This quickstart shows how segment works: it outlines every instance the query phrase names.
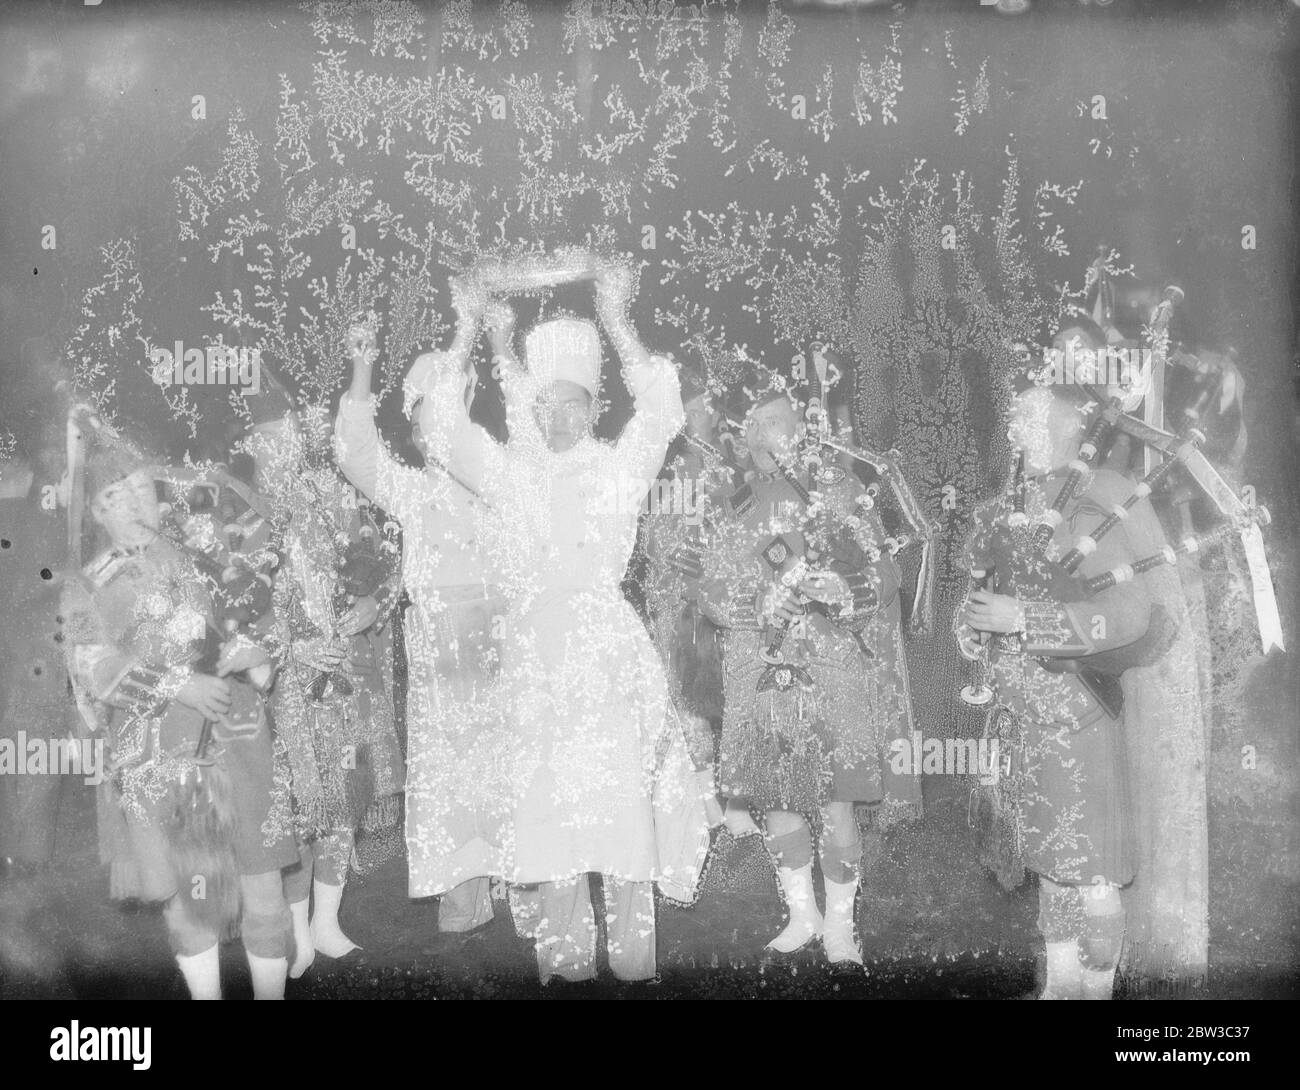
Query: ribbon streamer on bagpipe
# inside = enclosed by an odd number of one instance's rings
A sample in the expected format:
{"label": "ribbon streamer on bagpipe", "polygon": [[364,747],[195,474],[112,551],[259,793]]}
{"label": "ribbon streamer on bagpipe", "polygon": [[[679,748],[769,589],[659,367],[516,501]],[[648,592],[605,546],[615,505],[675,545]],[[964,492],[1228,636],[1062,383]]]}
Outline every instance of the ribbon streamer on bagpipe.
{"label": "ribbon streamer on bagpipe", "polygon": [[[1181,287],[1166,286],[1160,304],[1153,310],[1149,324],[1152,354],[1150,368],[1137,378],[1141,397],[1131,408],[1144,403],[1144,419],[1123,411],[1122,401],[1100,386],[1084,384],[1083,389],[1104,409],[1090,428],[1063,488],[1035,535],[1044,543],[1049,539],[1064,508],[1091,467],[1107,433],[1116,429],[1145,444],[1145,478],[1137,488],[1146,490],[1168,471],[1158,460],[1160,454],[1171,455],[1182,464],[1228,522],[1229,528],[1240,535],[1250,574],[1256,615],[1264,654],[1275,648],[1285,650],[1275,594],[1264,549],[1261,527],[1269,522],[1267,510],[1245,504],[1199,449],[1199,445],[1166,430],[1152,420],[1162,420],[1163,373],[1167,355],[1169,325],[1174,308],[1185,297]],[[1076,567],[1082,556],[1070,558]],[[1129,403],[1136,391],[1130,391]]]}
{"label": "ribbon streamer on bagpipe", "polygon": [[[1270,571],[1264,548],[1261,524],[1268,524],[1267,509],[1246,504],[1195,445],[1188,449],[1185,439],[1126,413],[1120,413],[1112,424],[1115,428],[1146,444],[1147,448],[1178,457],[1191,477],[1200,487],[1227,521],[1226,531],[1239,534],[1248,566],[1257,621],[1264,654],[1275,648],[1285,650],[1280,618]],[[1106,392],[1092,386],[1084,386],[1089,395],[1104,405],[1107,400]]]}
{"label": "ribbon streamer on bagpipe", "polygon": [[[1148,370],[1144,377],[1145,398],[1144,407],[1144,421],[1151,426],[1164,429],[1164,392],[1169,343],[1168,326],[1174,309],[1184,298],[1184,290],[1174,285],[1165,288],[1162,299],[1153,312],[1149,324],[1152,332],[1151,343],[1151,358]],[[1144,472],[1150,474],[1156,466],[1156,453],[1149,445],[1144,452]]]}
{"label": "ribbon streamer on bagpipe", "polygon": [[1097,256],[1089,267],[1085,279],[1085,289],[1091,296],[1094,288],[1095,292],[1091,317],[1098,326],[1104,330],[1113,328],[1114,322],[1115,290],[1107,268],[1108,261],[1112,255],[1111,247],[1105,242],[1096,247]]}
{"label": "ribbon streamer on bagpipe", "polygon": [[[68,575],[79,575],[82,567],[82,543],[85,509],[86,438],[89,433],[98,432],[112,439],[120,438],[116,430],[104,422],[92,405],[86,402],[74,402],[68,409],[65,435],[66,441],[67,523],[66,556]],[[62,392],[64,383],[56,387],[56,392]]]}

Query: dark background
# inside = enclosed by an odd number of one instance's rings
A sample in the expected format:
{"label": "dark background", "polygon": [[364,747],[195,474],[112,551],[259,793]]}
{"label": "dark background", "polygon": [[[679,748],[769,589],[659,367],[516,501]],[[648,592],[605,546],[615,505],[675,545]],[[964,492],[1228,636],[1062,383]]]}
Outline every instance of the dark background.
{"label": "dark background", "polygon": [[[1247,458],[1234,483],[1250,482],[1275,516],[1267,537],[1288,642],[1294,645],[1296,536],[1295,85],[1300,9],[1294,2],[1045,4],[1012,18],[970,1],[834,11],[798,4],[616,5],[606,22],[559,3],[322,5],[105,2],[100,5],[13,3],[0,10],[0,425],[26,445],[61,411],[53,386],[64,377],[119,424],[169,456],[226,457],[239,418],[221,394],[201,389],[179,410],[148,379],[147,344],[254,344],[305,403],[331,407],[343,380],[342,333],[360,312],[380,314],[385,426],[395,438],[402,422],[393,387],[415,353],[450,337],[445,277],[481,252],[584,242],[632,253],[644,264],[632,316],[649,346],[689,356],[691,340],[715,361],[736,345],[780,368],[815,338],[831,338],[853,372],[861,441],[900,449],[911,484],[942,529],[937,635],[911,645],[918,709],[927,734],[977,733],[980,723],[954,699],[964,678],[945,632],[964,577],[956,560],[971,508],[997,485],[1012,336],[1041,346],[1099,244],[1116,248],[1123,322],[1168,281],[1186,289],[1172,335],[1194,350],[1235,346],[1246,381]],[[1212,762],[1212,960],[1224,972],[1290,977],[1296,961],[1297,673],[1286,656],[1258,657],[1249,615],[1235,616],[1219,651]],[[969,865],[964,783],[928,782],[929,824],[900,850],[894,909],[881,909],[882,950],[990,949],[989,929],[970,905],[987,894],[975,873],[964,887],[951,868]],[[235,324],[204,308],[239,291],[253,320]],[[538,308],[588,307],[581,290],[523,304],[522,326]],[[612,372],[606,434],[617,432],[625,405]],[[1255,771],[1239,768],[1243,743],[1262,753]],[[944,224],[960,228],[957,251],[939,245]],[[232,220],[256,229],[222,249]],[[357,250],[342,249],[342,224],[356,228]],[[1242,249],[1242,225],[1255,225],[1257,248]],[[45,224],[57,228],[57,249],[40,247]],[[505,118],[490,117],[494,94],[507,96]],[[793,95],[806,96],[806,119],[791,116]],[[1107,119],[1093,118],[1093,95],[1105,95]],[[207,118],[192,118],[192,96],[202,94]],[[475,411],[494,420],[490,389]],[[903,318],[881,318],[893,298]]]}

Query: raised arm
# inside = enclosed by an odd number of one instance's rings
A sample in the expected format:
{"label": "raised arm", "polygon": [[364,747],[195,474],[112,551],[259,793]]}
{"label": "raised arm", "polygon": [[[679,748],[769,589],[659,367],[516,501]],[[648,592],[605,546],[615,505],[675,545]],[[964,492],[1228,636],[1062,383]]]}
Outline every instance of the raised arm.
{"label": "raised arm", "polygon": [[452,298],[458,317],[457,332],[448,351],[426,353],[417,358],[405,380],[405,397],[408,408],[417,401],[422,401],[419,420],[428,460],[450,470],[461,482],[481,495],[494,488],[504,466],[504,450],[484,429],[471,421],[468,408],[469,368],[470,354],[488,303],[486,290],[471,277],[465,280],[452,279]]}
{"label": "raised arm", "polygon": [[648,481],[655,477],[672,439],[682,427],[685,418],[676,366],[668,358],[650,354],[640,341],[627,316],[626,305],[632,288],[632,274],[620,265],[606,265],[598,275],[596,297],[597,313],[620,358],[624,380],[633,397],[635,414],[619,438],[616,449],[627,476]]}
{"label": "raised arm", "polygon": [[352,363],[352,377],[350,386],[341,399],[335,422],[334,449],[341,470],[350,483],[375,503],[401,520],[418,500],[421,477],[421,471],[399,464],[391,455],[379,435],[374,418],[377,403],[371,390],[373,364],[376,354],[374,332],[365,326],[355,326],[349,331],[348,348]]}
{"label": "raised arm", "polygon": [[509,446],[524,449],[540,450],[546,444],[532,410],[538,391],[537,383],[521,364],[513,350],[511,339],[516,317],[514,309],[502,300],[494,300],[488,307],[485,318],[492,353],[493,377],[500,381],[505,411]]}

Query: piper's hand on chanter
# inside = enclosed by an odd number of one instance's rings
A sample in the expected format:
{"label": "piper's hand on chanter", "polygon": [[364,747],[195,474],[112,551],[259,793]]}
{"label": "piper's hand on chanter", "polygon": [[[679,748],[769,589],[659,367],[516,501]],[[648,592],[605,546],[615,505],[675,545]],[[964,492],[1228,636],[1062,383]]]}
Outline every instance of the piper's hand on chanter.
{"label": "piper's hand on chanter", "polygon": [[217,661],[216,672],[218,677],[224,677],[233,673],[240,673],[271,661],[270,657],[264,649],[246,636],[237,635],[225,644]]}
{"label": "piper's hand on chanter", "polygon": [[193,674],[176,695],[176,701],[197,711],[209,720],[219,720],[229,711],[232,699],[230,684],[224,679],[206,674]]}
{"label": "piper's hand on chanter", "polygon": [[805,608],[796,591],[780,582],[775,582],[765,591],[760,611],[772,623],[788,624],[804,614]]}
{"label": "piper's hand on chanter", "polygon": [[962,621],[955,627],[954,632],[960,654],[965,658],[972,661],[978,661],[984,658],[987,650],[986,643],[979,633],[968,624]]}
{"label": "piper's hand on chanter", "polygon": [[849,594],[847,584],[842,576],[834,572],[824,571],[808,575],[799,583],[799,592],[806,599],[824,604],[843,601]]}
{"label": "piper's hand on chanter", "polygon": [[964,611],[964,621],[977,631],[1002,634],[1022,631],[1024,627],[1023,610],[1017,598],[984,590],[974,590],[970,595]]}
{"label": "piper's hand on chanter", "polygon": [[359,598],[348,612],[339,619],[338,628],[340,636],[347,638],[363,633],[375,624],[379,614],[378,600],[371,596],[367,595]]}

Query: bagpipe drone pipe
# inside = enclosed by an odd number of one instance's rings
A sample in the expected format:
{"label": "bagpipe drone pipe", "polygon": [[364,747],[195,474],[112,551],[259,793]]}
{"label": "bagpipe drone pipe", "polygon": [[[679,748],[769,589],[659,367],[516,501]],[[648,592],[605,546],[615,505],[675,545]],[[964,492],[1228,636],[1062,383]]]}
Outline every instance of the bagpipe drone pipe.
{"label": "bagpipe drone pipe", "polygon": [[[1010,476],[1011,496],[1004,499],[1002,515],[971,551],[971,586],[1028,598],[1050,598],[1060,602],[1078,602],[1204,550],[1229,535],[1241,534],[1244,540],[1268,523],[1268,512],[1259,506],[1228,515],[1220,525],[1122,565],[1085,577],[1078,572],[1087,557],[1095,553],[1098,543],[1128,519],[1176,465],[1199,473],[1201,434],[1192,431],[1176,441],[1160,440],[1164,460],[1134,485],[1126,499],[1115,504],[1090,533],[1079,536],[1057,560],[1044,552],[1042,527],[1055,527],[1063,507],[1055,503],[1037,526],[1031,526],[1025,511],[1024,454],[1017,451]],[[990,650],[1020,653],[1018,638],[994,634],[981,641],[976,680],[962,690],[961,700],[973,706],[991,705],[984,724],[984,739],[997,754],[996,766],[971,791],[967,821],[978,831],[979,857],[1006,888],[1015,888],[1023,878],[1025,837],[1021,808],[1025,791],[1024,726],[1008,704],[996,700],[989,663]],[[1074,672],[1104,710],[1113,716],[1122,712],[1121,675],[1127,670],[1153,664],[1168,652],[1178,634],[1175,620],[1158,601],[1153,603],[1144,635],[1124,646],[1075,658],[1037,657],[1035,661],[1049,672]],[[1142,434],[1146,426],[1121,413],[1112,426]],[[1268,608],[1260,608],[1261,628],[1267,633]],[[1055,500],[1079,489],[1078,481],[1068,491],[1064,483]]]}
{"label": "bagpipe drone pipe", "polygon": [[[1176,437],[1124,411],[1120,399],[1105,388],[1084,384],[1083,389],[1099,406],[1064,481],[1048,509],[1031,529],[1024,511],[1024,454],[1016,452],[1009,482],[1014,494],[1011,511],[976,548],[971,565],[972,585],[1024,597],[1078,602],[1164,565],[1171,565],[1232,534],[1242,535],[1256,578],[1256,602],[1265,648],[1281,642],[1271,584],[1258,540],[1259,528],[1270,522],[1267,508],[1246,505],[1230,493],[1199,450],[1204,434],[1192,428]],[[1182,465],[1215,499],[1225,517],[1218,526],[1131,562],[1084,579],[1078,573],[1079,566],[1096,551],[1098,543],[1129,518],[1137,504],[1147,499],[1176,465]],[[1085,492],[1095,464],[1116,432],[1124,433],[1150,447],[1155,466],[1135,485],[1125,501],[1111,505],[1102,522],[1088,534],[1081,535],[1059,559],[1048,558],[1047,549],[1071,501]],[[1107,711],[1117,715],[1122,702],[1118,678],[1126,670],[1155,663],[1169,650],[1177,636],[1176,622],[1162,605],[1154,603],[1145,634],[1125,646],[1074,658],[1041,657],[1037,660],[1047,671],[1076,673]],[[1169,287],[1151,322],[1154,343],[1161,346],[1174,303],[1183,295],[1179,289]],[[963,700],[976,705],[990,701],[986,669],[978,684],[963,689]]]}

